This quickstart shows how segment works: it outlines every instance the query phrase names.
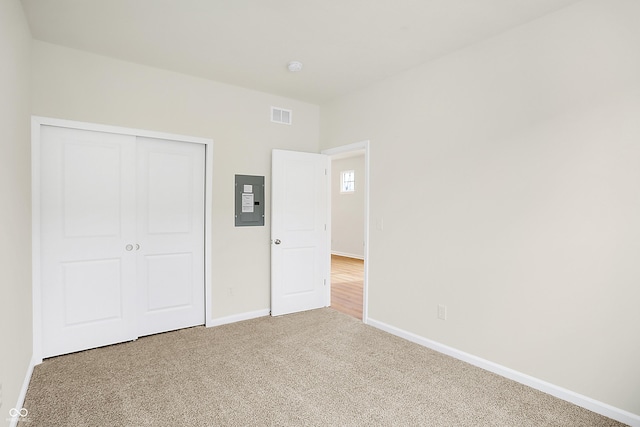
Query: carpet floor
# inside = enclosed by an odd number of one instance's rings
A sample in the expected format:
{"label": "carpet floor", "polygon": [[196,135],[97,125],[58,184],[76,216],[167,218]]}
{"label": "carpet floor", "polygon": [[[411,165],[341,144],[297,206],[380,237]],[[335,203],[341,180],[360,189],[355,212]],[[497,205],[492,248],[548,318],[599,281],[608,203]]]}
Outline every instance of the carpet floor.
{"label": "carpet floor", "polygon": [[34,369],[24,406],[29,412],[18,425],[22,427],[93,426],[483,426],[618,426],[622,424],[528,387],[366,325],[356,319],[328,308],[279,317],[267,317],[211,328],[197,327],[140,338],[135,341],[48,359]]}

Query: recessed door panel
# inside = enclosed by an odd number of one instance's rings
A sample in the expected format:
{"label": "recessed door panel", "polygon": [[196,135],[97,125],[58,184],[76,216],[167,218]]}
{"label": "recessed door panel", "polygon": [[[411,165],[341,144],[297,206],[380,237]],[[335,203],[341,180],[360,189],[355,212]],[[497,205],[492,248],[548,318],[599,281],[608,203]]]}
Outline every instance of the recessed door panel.
{"label": "recessed door panel", "polygon": [[91,144],[70,142],[63,145],[63,201],[64,233],[66,237],[83,237],[116,236],[120,231],[120,219],[121,151],[119,145],[95,143]]}
{"label": "recessed door panel", "polygon": [[123,284],[121,268],[119,259],[110,259],[106,260],[98,260],[61,263],[64,294],[65,327],[82,324],[86,325],[98,322],[121,319],[124,311],[122,296],[122,288]]}
{"label": "recessed door panel", "polygon": [[191,223],[193,216],[192,208],[193,190],[192,186],[193,182],[192,159],[189,155],[180,153],[151,151],[147,153],[147,179],[148,187],[146,197],[148,197],[147,210],[147,225],[149,234],[176,233],[189,233],[191,229]]}
{"label": "recessed door panel", "polygon": [[308,158],[305,156],[301,159],[286,159],[283,172],[286,174],[286,178],[282,181],[284,187],[282,193],[284,200],[284,207],[283,211],[284,219],[282,223],[284,231],[314,231],[316,224],[315,222],[317,215],[316,211],[317,207],[317,182],[315,176],[318,172],[315,158]]}
{"label": "recessed door panel", "polygon": [[315,282],[317,274],[316,258],[317,254],[314,247],[283,249],[282,255],[283,259],[283,270],[284,280],[283,297],[297,296],[315,291]]}
{"label": "recessed door panel", "polygon": [[191,307],[193,298],[192,275],[192,253],[170,254],[150,256],[145,257],[147,276],[147,282],[145,288],[147,299],[147,312]]}

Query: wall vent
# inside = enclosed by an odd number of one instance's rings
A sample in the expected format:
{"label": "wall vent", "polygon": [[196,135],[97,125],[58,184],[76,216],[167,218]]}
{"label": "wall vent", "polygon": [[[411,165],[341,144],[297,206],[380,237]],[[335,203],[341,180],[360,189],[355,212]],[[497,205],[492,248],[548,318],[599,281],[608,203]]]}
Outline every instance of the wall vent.
{"label": "wall vent", "polygon": [[283,109],[271,106],[271,121],[277,123],[291,125],[292,123],[292,110]]}

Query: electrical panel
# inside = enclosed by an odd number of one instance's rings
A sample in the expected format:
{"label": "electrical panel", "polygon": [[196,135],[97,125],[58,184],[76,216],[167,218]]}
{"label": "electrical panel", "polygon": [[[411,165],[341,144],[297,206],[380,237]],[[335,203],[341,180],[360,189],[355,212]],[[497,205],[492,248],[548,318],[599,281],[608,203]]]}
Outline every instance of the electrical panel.
{"label": "electrical panel", "polygon": [[264,195],[265,191],[264,184],[264,176],[235,175],[235,226],[264,226],[265,215],[264,214]]}

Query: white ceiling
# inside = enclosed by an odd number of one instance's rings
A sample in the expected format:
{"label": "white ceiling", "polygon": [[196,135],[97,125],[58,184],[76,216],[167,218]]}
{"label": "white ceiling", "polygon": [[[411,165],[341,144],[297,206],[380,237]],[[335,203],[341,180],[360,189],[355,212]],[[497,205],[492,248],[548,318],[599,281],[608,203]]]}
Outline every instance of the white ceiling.
{"label": "white ceiling", "polygon": [[[130,61],[320,104],[470,44],[478,42],[581,0],[21,0],[34,38],[40,40]],[[302,72],[294,74],[287,71],[286,65],[293,59],[305,64]]]}

